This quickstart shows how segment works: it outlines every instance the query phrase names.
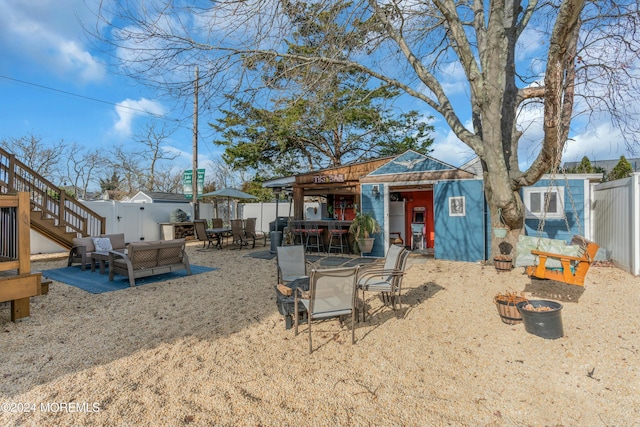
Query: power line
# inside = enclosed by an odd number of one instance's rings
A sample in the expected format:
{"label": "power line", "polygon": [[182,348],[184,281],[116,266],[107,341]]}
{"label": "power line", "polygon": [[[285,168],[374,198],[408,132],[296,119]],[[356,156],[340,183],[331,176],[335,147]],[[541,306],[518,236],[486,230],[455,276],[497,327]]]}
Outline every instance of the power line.
{"label": "power line", "polygon": [[16,79],[8,76],[0,75],[0,78],[35,87],[55,92],[61,93],[67,95],[92,101],[130,110],[139,112],[153,116],[161,119],[175,121],[180,121],[177,119],[170,119],[162,115],[145,110],[140,109],[133,107],[122,105],[116,103],[78,94],[63,90],[39,84],[22,80]]}

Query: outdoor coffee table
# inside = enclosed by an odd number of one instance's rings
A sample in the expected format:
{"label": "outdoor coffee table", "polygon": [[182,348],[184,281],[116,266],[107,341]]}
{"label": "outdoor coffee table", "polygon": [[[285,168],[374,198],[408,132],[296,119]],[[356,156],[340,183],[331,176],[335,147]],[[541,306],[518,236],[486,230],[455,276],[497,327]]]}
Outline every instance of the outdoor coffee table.
{"label": "outdoor coffee table", "polygon": [[99,263],[99,268],[100,274],[105,274],[106,268],[106,263],[109,259],[109,252],[93,252],[91,255],[91,272],[95,272],[96,261]]}
{"label": "outdoor coffee table", "polygon": [[[106,270],[106,264],[109,259],[109,253],[107,252],[96,251],[91,254],[91,262],[90,266],[91,268],[91,272],[95,272],[96,261],[99,265],[99,270],[100,274],[105,274]],[[118,250],[118,252],[122,252],[126,254],[128,250],[124,249],[125,250]]]}

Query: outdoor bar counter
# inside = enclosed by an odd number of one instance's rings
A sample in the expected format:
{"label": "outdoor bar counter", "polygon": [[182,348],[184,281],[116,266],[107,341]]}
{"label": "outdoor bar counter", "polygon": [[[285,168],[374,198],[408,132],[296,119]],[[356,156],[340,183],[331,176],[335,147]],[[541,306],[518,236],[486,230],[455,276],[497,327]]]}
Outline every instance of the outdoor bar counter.
{"label": "outdoor bar counter", "polygon": [[[331,223],[339,222],[342,228],[348,230],[351,225],[353,221],[351,220],[342,220],[334,219],[336,220],[326,219],[322,219],[320,220],[310,220],[300,221],[302,224],[313,223],[323,230],[322,234],[325,250],[326,251],[328,247],[330,238],[328,230]],[[349,233],[345,236],[347,239],[347,243],[350,249],[353,240]]]}

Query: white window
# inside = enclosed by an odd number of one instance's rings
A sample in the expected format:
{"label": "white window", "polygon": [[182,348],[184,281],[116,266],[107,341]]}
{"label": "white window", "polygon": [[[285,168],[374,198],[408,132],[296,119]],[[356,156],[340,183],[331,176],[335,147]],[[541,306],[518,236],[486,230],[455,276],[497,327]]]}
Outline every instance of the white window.
{"label": "white window", "polygon": [[526,210],[526,218],[533,218],[562,219],[564,216],[564,187],[560,186],[555,186],[550,188],[546,187],[528,187],[523,189],[523,200]]}

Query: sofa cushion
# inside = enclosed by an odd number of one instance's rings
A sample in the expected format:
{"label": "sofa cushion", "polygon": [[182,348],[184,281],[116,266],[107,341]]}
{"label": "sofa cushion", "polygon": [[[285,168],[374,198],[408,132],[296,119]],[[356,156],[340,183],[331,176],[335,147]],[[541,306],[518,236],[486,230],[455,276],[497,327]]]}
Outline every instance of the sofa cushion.
{"label": "sofa cushion", "polygon": [[95,251],[95,247],[93,241],[91,237],[86,237],[82,238],[73,238],[72,241],[74,246],[84,246],[85,248],[86,253],[94,252]]}
{"label": "sofa cushion", "polygon": [[120,233],[116,234],[106,234],[99,236],[101,237],[105,237],[110,239],[112,247],[115,250],[123,249],[126,248],[125,238],[124,233]]}
{"label": "sofa cushion", "polygon": [[96,238],[92,238],[95,248],[96,252],[107,252],[113,249],[113,247],[109,238],[103,237],[94,237]]}

